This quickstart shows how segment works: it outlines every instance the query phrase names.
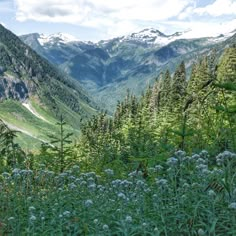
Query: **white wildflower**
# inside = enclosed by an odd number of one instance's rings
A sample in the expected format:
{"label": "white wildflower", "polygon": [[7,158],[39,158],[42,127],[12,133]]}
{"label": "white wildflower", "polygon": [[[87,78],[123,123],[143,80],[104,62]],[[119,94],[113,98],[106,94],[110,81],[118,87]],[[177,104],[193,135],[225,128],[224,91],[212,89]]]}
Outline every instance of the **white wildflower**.
{"label": "white wildflower", "polygon": [[196,165],[196,169],[202,172],[203,170],[207,170],[208,168],[208,166],[204,164],[198,164],[200,165]]}
{"label": "white wildflower", "polygon": [[31,214],[30,220],[31,222],[36,220],[36,216],[32,215]]}
{"label": "white wildflower", "polygon": [[161,165],[156,165],[155,168],[156,172],[158,172],[164,169],[163,168]]}
{"label": "white wildflower", "polygon": [[181,197],[181,199],[184,203],[187,199],[187,197],[184,193]]}
{"label": "white wildflower", "polygon": [[204,236],[205,235],[205,231],[204,230],[200,228],[198,231],[198,235],[200,236]]}
{"label": "white wildflower", "polygon": [[12,173],[15,174],[19,174],[20,173],[20,169],[16,168],[14,169],[13,169]]}
{"label": "white wildflower", "polygon": [[63,214],[65,217],[68,217],[72,214],[68,211],[64,211]]}
{"label": "white wildflower", "polygon": [[90,184],[94,184],[95,182],[95,181],[93,177],[89,177],[87,180],[88,183]]}
{"label": "white wildflower", "polygon": [[208,194],[210,197],[215,197],[216,195],[216,194],[214,190],[210,190],[209,189]]}
{"label": "white wildflower", "polygon": [[79,172],[80,171],[80,167],[78,165],[74,165],[72,168],[73,171]]}
{"label": "white wildflower", "polygon": [[107,231],[109,228],[109,226],[105,224],[104,224],[102,228],[103,228],[104,231]]}
{"label": "white wildflower", "polygon": [[95,191],[96,189],[96,184],[94,183],[90,184],[89,183],[88,189],[91,191]]}
{"label": "white wildflower", "polygon": [[184,189],[188,189],[190,187],[188,183],[184,183],[183,186]]}
{"label": "white wildflower", "polygon": [[109,176],[113,176],[114,175],[114,171],[111,169],[107,169],[103,171]]}
{"label": "white wildflower", "polygon": [[131,223],[133,221],[131,216],[126,216],[125,220],[127,223]]}
{"label": "white wildflower", "polygon": [[236,159],[236,154],[234,153],[232,153],[228,151],[224,151],[224,152],[219,154],[219,155],[216,156],[216,161],[218,165],[224,165],[227,161],[231,161],[232,159]]}
{"label": "white wildflower", "polygon": [[156,179],[156,184],[162,186],[163,186],[167,185],[168,181],[165,179]]}
{"label": "white wildflower", "polygon": [[93,201],[89,199],[87,200],[86,200],[84,204],[85,204],[86,207],[89,207],[93,205]]}
{"label": "white wildflower", "polygon": [[82,186],[88,185],[86,184],[88,183],[84,180],[85,181],[81,181],[80,184]]}
{"label": "white wildflower", "polygon": [[197,161],[200,157],[201,156],[197,154],[193,154],[195,155],[192,155],[190,159],[194,161]]}
{"label": "white wildflower", "polygon": [[232,202],[231,205],[230,203],[228,207],[231,209],[235,209],[236,211],[236,202]]}
{"label": "white wildflower", "polygon": [[172,158],[168,158],[166,163],[168,164],[166,165],[172,166],[176,166],[178,162],[178,159],[174,157],[170,157]]}
{"label": "white wildflower", "polygon": [[4,178],[9,178],[10,176],[11,175],[7,172],[3,172],[2,175]]}
{"label": "white wildflower", "polygon": [[203,158],[208,158],[209,154],[208,155],[208,151],[204,150],[202,150],[199,155]]}
{"label": "white wildflower", "polygon": [[74,183],[72,183],[68,185],[69,188],[73,190],[74,189],[77,187]]}
{"label": "white wildflower", "polygon": [[197,166],[198,165],[202,164],[206,164],[208,162],[206,160],[202,158],[198,158],[196,161]]}
{"label": "white wildflower", "polygon": [[59,176],[59,177],[64,178],[69,175],[68,174],[67,172],[62,172],[64,173],[60,173]]}
{"label": "white wildflower", "polygon": [[181,160],[182,160],[182,158],[186,156],[186,153],[184,151],[180,150],[179,150],[175,152],[175,156]]}
{"label": "white wildflower", "polygon": [[34,206],[30,206],[29,209],[29,211],[35,211],[36,210]]}
{"label": "white wildflower", "polygon": [[133,177],[137,176],[137,171],[134,171],[128,174],[129,177]]}
{"label": "white wildflower", "polygon": [[118,197],[124,200],[126,199],[126,198],[125,194],[120,192],[119,194],[118,192]]}

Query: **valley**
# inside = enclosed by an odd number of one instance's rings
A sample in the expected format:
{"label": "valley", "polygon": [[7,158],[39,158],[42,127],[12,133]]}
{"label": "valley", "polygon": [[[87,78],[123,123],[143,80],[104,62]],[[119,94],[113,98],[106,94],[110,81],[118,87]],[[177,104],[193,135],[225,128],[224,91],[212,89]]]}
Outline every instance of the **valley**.
{"label": "valley", "polygon": [[180,32],[170,35],[165,35],[156,29],[148,28],[139,32],[124,36],[96,43],[80,41],[71,36],[60,34],[51,35],[47,37],[38,33],[21,36],[22,40],[50,62],[56,65],[67,74],[81,83],[84,87],[93,97],[103,110],[107,110],[111,115],[114,111],[118,101],[122,101],[128,91],[140,97],[143,92],[147,87],[152,85],[160,73],[168,69],[173,73],[176,67],[183,60],[187,62],[186,66],[188,77],[190,76],[191,65],[204,55],[209,53],[214,49],[219,58],[225,48],[229,46],[236,38],[235,31],[217,37],[199,38],[191,38],[191,31]]}
{"label": "valley", "polygon": [[64,114],[66,121],[74,128],[74,132],[77,137],[79,130],[79,124],[81,119],[92,117],[93,114],[96,114],[96,105],[78,83],[65,75],[54,66],[39,56],[31,49],[27,46],[15,35],[0,25],[0,66],[1,70],[0,77],[0,118],[10,126],[19,131],[22,131],[23,136],[20,139],[26,148],[30,148],[32,144],[28,142],[24,142],[25,136],[27,141],[33,137],[32,141],[36,146],[38,150],[42,140],[48,140],[47,135],[51,133],[55,133],[56,129],[55,125],[61,114]]}

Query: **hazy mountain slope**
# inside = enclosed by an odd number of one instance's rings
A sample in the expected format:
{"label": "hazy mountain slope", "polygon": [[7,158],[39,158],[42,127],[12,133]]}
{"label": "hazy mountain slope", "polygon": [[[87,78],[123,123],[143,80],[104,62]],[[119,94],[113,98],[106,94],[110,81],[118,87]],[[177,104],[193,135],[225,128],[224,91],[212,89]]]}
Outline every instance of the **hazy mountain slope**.
{"label": "hazy mountain slope", "polygon": [[[233,35],[233,31],[231,34],[214,38],[207,38],[191,39],[188,32],[178,32],[172,35],[166,35],[155,29],[145,29],[139,32],[105,41],[101,41],[96,44],[87,44],[92,47],[89,49],[81,49],[76,55],[72,53],[71,58],[67,57],[65,61],[59,65],[64,71],[72,77],[81,82],[86,89],[95,97],[97,102],[106,109],[114,110],[117,100],[122,100],[128,89],[139,96],[143,91],[158,75],[162,70],[169,69],[172,73],[176,67],[182,60],[186,61],[187,70],[194,60],[209,52],[212,48],[216,48],[219,53],[229,44],[234,40],[229,37]],[[48,52],[51,56],[44,56],[50,61],[54,63],[56,62],[49,57],[56,57],[52,49],[56,50],[62,48],[52,40],[49,44],[51,45],[51,49],[42,45],[44,50]],[[72,50],[72,44],[63,41],[63,47],[67,48],[68,53]],[[83,44],[78,41],[73,44]],[[24,36],[23,40],[26,41],[27,36]],[[36,50],[38,48],[32,47]]]}
{"label": "hazy mountain slope", "polygon": [[54,64],[58,64],[59,65],[67,61],[75,56],[79,53],[93,48],[97,46],[90,42],[86,42],[76,41],[76,39],[71,36],[60,33],[52,35],[46,36],[42,34],[34,33],[32,34],[31,34],[20,36],[21,40],[32,48],[38,53],[42,56],[44,57]]}
{"label": "hazy mountain slope", "polygon": [[[31,48],[27,46],[15,35],[0,25],[0,111],[0,118],[17,127],[23,127],[24,122],[26,125],[25,133],[33,131],[31,128],[38,127],[37,132],[32,132],[36,134],[36,138],[45,136],[48,131],[55,130],[54,124],[56,120],[62,113],[66,121],[76,129],[79,129],[80,120],[91,116],[96,113],[95,104],[84,91],[77,82],[64,74],[39,56]],[[22,105],[24,103],[31,104],[32,109],[38,109],[38,116]],[[39,118],[39,114],[46,119],[44,120]],[[51,122],[46,122],[45,120],[51,120]]]}

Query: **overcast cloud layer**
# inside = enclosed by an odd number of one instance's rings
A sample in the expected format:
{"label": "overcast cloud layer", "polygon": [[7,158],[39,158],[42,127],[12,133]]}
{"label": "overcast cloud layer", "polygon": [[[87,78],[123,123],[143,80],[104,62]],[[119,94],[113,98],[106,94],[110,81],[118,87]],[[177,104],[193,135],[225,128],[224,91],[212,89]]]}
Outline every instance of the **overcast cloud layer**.
{"label": "overcast cloud layer", "polygon": [[206,0],[209,4],[202,7],[197,4],[202,0],[59,0],[15,0],[16,12],[16,17],[17,21],[24,22],[29,20],[45,22],[66,23],[99,29],[108,37],[116,36],[128,33],[150,26],[156,26],[165,32],[168,31],[168,27],[183,29],[191,28],[195,34],[216,34],[222,32],[222,30],[232,30],[236,28],[236,0]]}

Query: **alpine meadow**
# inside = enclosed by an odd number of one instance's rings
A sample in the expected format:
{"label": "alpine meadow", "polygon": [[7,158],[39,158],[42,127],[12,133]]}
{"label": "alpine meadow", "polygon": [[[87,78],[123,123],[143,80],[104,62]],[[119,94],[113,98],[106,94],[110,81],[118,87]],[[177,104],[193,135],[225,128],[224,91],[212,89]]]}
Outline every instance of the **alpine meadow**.
{"label": "alpine meadow", "polygon": [[[4,0],[0,5],[0,235],[11,236],[141,236],[236,236],[236,26],[236,5],[234,0],[191,1],[179,0],[162,2],[149,0],[145,3],[131,0],[106,3],[102,1],[87,0],[83,1],[71,0],[59,2],[52,0],[28,3],[24,0]],[[69,34],[73,30],[85,38],[96,38],[92,41],[81,40]],[[54,33],[59,27],[66,33]],[[192,29],[182,30],[186,25]],[[168,31],[178,29],[176,33]]]}

